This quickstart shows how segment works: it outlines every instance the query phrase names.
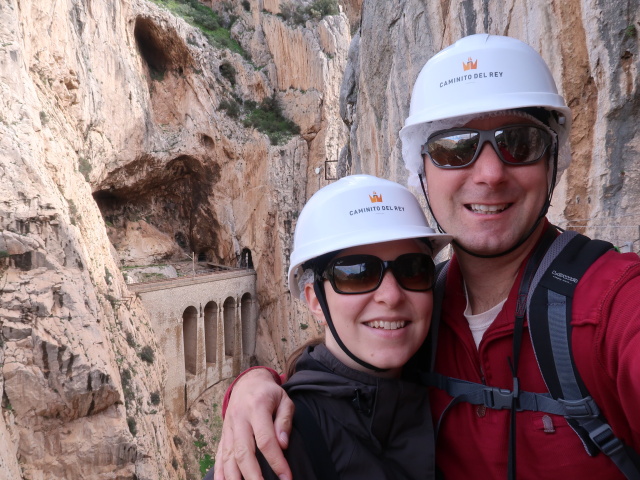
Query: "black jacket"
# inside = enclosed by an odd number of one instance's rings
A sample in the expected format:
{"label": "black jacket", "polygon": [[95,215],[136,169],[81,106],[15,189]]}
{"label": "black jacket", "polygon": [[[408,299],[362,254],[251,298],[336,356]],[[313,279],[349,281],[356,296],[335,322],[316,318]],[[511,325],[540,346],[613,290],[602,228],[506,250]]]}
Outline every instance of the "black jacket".
{"label": "black jacket", "polygon": [[[295,374],[285,383],[284,387],[293,400],[303,402],[311,412],[323,434],[335,468],[341,480],[365,480],[418,479],[427,480],[435,478],[434,438],[426,387],[406,380],[381,378],[346,367],[330,353],[324,345],[307,348],[298,361]],[[297,429],[295,421],[288,448],[285,454],[293,473],[294,480],[316,480],[302,437],[306,433]],[[260,458],[264,478],[268,480],[278,480],[264,460]]]}

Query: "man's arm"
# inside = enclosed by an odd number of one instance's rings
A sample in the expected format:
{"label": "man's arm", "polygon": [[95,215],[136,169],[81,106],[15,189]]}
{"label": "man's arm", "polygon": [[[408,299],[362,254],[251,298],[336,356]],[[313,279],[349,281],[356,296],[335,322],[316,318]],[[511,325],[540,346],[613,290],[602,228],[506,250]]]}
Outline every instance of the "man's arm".
{"label": "man's arm", "polygon": [[288,440],[291,430],[294,405],[284,391],[277,383],[269,370],[260,368],[245,373],[235,382],[226,408],[221,439],[218,447],[214,469],[216,480],[258,480],[262,479],[261,471],[256,456],[255,447],[258,447],[275,472],[281,479],[292,480],[292,474],[282,452],[288,445]]}

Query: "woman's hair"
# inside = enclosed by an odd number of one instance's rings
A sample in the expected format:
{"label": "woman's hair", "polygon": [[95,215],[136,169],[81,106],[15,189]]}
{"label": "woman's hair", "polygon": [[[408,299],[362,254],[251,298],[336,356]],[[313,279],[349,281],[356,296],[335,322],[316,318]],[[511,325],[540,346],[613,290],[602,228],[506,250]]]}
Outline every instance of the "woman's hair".
{"label": "woman's hair", "polygon": [[292,352],[287,359],[285,367],[285,372],[288,379],[295,373],[297,363],[302,354],[307,347],[314,347],[324,343],[325,339],[324,335],[309,340]]}

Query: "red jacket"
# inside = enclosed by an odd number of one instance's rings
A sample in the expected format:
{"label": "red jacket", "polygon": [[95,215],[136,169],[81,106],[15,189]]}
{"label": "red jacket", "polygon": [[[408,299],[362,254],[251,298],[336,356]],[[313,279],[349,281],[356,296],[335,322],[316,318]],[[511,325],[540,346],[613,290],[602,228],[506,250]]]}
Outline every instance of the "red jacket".
{"label": "red jacket", "polygon": [[[590,267],[577,286],[573,302],[572,337],[575,362],[585,384],[612,427],[615,434],[640,453],[640,260],[637,255],[608,252]],[[455,256],[449,268],[440,329],[436,370],[443,375],[508,389],[512,389],[512,377],[507,358],[514,356],[512,343],[517,291],[523,271],[523,267],[502,310],[487,331],[477,349],[463,313],[466,305],[461,274]],[[444,415],[437,440],[436,460],[446,480],[507,479],[509,411],[487,409],[461,402]],[[538,412],[524,411],[517,413],[516,455],[518,480],[525,479],[624,479],[610,459],[601,453],[589,458],[580,440],[563,417]],[[526,322],[518,373],[520,389],[532,392],[547,392],[533,352]],[[431,393],[432,416],[437,422],[450,398],[445,392],[433,389]]]}

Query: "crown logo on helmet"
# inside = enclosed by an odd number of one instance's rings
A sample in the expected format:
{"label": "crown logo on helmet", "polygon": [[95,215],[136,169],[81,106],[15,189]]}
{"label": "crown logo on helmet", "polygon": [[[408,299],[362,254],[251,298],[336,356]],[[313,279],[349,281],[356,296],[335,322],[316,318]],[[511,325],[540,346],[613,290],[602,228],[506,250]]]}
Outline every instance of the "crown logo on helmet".
{"label": "crown logo on helmet", "polygon": [[374,190],[373,195],[369,195],[370,201],[372,203],[382,203],[383,201],[382,195],[377,194]]}
{"label": "crown logo on helmet", "polygon": [[467,61],[462,63],[464,71],[472,70],[473,69],[477,69],[477,65],[478,61],[476,58],[475,62],[473,61],[471,57],[469,57]]}

